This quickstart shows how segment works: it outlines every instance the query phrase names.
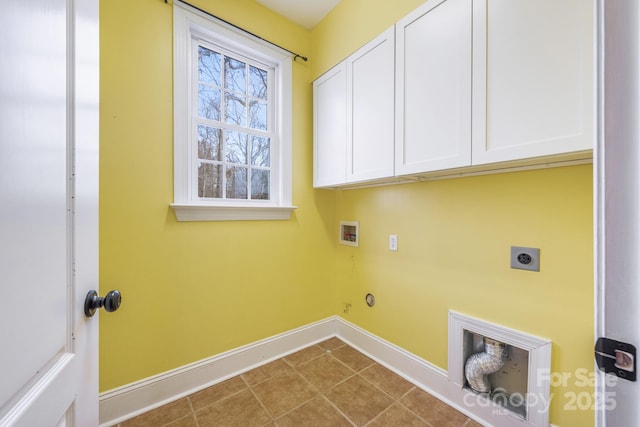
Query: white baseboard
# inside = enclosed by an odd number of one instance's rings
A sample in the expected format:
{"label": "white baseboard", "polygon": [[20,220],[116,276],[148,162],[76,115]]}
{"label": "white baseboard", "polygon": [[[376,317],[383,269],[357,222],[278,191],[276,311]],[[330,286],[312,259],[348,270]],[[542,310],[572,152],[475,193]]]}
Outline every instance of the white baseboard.
{"label": "white baseboard", "polygon": [[339,317],[336,320],[336,335],[350,345],[432,395],[485,426],[498,427],[534,427],[533,425],[503,409],[495,404],[484,399],[478,401],[477,396],[449,380],[447,371],[430,363],[407,351],[364,330]]}
{"label": "white baseboard", "polygon": [[130,384],[100,394],[100,427],[112,426],[120,422],[250,370],[320,341],[336,336],[355,348],[414,384],[484,425],[498,427],[528,427],[532,424],[504,412],[494,405],[487,406],[475,405],[474,396],[449,380],[446,371],[354,325],[340,317],[334,316],[312,324],[269,338]]}
{"label": "white baseboard", "polygon": [[321,321],[298,328],[191,364],[99,394],[99,418],[101,427],[113,426],[120,422],[163,405],[267,363],[315,343],[334,336],[336,319],[332,317]]}

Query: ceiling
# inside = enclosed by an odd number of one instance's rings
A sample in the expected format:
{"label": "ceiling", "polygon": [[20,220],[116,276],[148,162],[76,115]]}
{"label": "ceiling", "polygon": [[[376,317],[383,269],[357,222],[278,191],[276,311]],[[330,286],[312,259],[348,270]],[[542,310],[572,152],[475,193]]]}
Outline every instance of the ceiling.
{"label": "ceiling", "polygon": [[255,0],[259,3],[307,29],[311,29],[335,7],[341,0]]}

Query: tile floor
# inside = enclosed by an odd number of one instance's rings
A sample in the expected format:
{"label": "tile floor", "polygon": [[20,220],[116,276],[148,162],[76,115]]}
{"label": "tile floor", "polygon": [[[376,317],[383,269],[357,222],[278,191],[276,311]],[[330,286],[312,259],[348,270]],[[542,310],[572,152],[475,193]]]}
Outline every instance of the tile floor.
{"label": "tile floor", "polygon": [[151,426],[156,427],[263,426],[276,427],[339,427],[343,426],[392,427],[408,426],[423,427],[482,427],[478,423],[450,407],[354,349],[337,338],[332,338],[161,407],[121,423],[119,427]]}

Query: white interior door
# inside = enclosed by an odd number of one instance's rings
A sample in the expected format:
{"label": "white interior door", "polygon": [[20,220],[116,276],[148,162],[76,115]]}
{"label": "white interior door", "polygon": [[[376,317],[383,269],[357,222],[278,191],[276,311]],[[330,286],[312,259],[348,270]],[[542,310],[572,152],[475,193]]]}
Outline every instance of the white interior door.
{"label": "white interior door", "polygon": [[[596,336],[609,338],[636,346],[640,345],[640,118],[640,7],[637,0],[599,0],[599,22],[600,68],[599,135],[594,164],[595,179],[596,257]],[[597,427],[637,426],[640,421],[640,383],[601,374],[597,377],[596,402],[602,403],[597,414]],[[634,369],[637,374],[637,358]],[[630,372],[621,373],[628,376]]]}
{"label": "white interior door", "polygon": [[98,63],[99,59],[98,0],[0,0],[0,142],[0,281],[2,293],[0,316],[0,426],[97,426],[97,318],[86,319],[83,314],[83,300],[90,288],[97,286],[98,100]]}

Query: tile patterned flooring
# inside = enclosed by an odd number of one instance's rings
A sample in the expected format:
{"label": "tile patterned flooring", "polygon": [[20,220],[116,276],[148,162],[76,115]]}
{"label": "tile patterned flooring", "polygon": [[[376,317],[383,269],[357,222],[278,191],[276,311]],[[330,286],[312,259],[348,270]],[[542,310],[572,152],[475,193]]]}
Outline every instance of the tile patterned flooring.
{"label": "tile patterned flooring", "polygon": [[482,427],[478,423],[440,401],[354,349],[336,337],[324,341],[166,405],[121,423],[118,427],[208,427],[212,426],[263,427],[326,427],[356,426],[379,427],[397,426],[424,427]]}

